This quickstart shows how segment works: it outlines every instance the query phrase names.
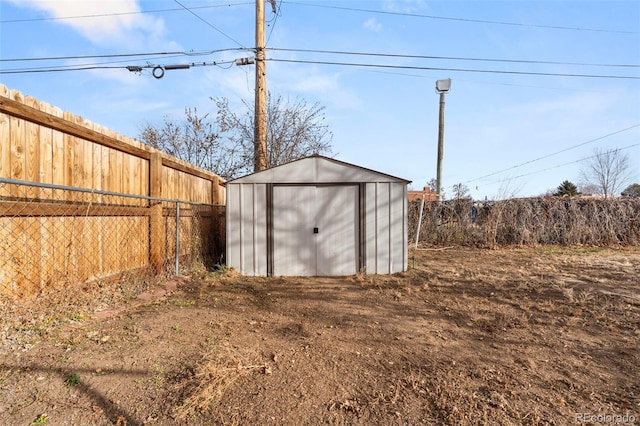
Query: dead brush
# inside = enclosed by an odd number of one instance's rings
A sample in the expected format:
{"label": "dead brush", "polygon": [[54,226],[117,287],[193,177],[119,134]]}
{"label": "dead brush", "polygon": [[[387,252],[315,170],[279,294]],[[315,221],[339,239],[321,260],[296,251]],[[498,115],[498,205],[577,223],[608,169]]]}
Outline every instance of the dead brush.
{"label": "dead brush", "polygon": [[261,371],[266,374],[270,368],[264,364],[255,365],[245,362],[239,354],[235,354],[229,349],[223,347],[210,354],[183,379],[176,383],[173,389],[181,397],[182,401],[174,410],[173,415],[175,419],[183,421],[194,416],[209,412],[221,399],[227,390],[233,386],[238,380],[256,371]]}
{"label": "dead brush", "polygon": [[570,303],[574,303],[575,301],[574,289],[573,288],[568,286],[566,282],[562,281],[558,281],[555,285],[554,287],[558,289],[562,294]]}

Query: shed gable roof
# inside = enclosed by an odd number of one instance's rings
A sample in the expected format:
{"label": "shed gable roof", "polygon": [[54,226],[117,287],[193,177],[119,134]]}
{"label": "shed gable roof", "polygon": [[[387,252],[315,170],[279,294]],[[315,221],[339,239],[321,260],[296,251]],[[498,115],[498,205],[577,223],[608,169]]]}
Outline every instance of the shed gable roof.
{"label": "shed gable roof", "polygon": [[232,180],[226,182],[226,184],[247,183],[350,183],[373,182],[389,182],[410,183],[410,181],[390,175],[323,156],[315,156],[307,157],[265,170]]}

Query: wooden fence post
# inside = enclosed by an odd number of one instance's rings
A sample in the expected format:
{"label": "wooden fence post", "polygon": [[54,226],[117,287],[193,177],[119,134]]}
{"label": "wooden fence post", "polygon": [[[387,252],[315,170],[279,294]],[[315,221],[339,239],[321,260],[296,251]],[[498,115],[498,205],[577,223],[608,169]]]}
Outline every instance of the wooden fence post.
{"label": "wooden fence post", "polygon": [[[155,200],[150,200],[150,238],[149,242],[150,258],[151,265],[155,273],[161,273],[163,269],[164,261],[166,257],[165,248],[165,229],[163,215],[163,202]],[[149,169],[149,195],[152,197],[162,198],[162,156],[159,152],[151,154]]]}

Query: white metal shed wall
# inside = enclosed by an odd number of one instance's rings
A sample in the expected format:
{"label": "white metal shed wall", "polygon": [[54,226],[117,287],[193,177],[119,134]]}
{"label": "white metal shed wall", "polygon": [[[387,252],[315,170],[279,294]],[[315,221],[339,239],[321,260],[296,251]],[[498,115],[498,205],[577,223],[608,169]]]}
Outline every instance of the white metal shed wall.
{"label": "white metal shed wall", "polygon": [[[407,214],[407,185],[409,181],[324,157],[310,157],[227,182],[227,264],[245,275],[265,276],[270,274],[285,275],[315,274],[324,275],[323,265],[331,255],[336,258],[334,271],[350,271],[355,274],[361,266],[367,273],[387,274],[405,271],[408,265]],[[332,242],[320,244],[325,256],[314,265],[297,266],[295,262],[306,262],[313,235],[298,231],[301,227],[305,229],[320,226],[320,237],[328,237]],[[307,204],[303,206],[293,200],[306,199],[312,195],[295,196],[296,190],[306,195],[314,187],[321,188],[312,199],[323,200],[314,213]],[[350,214],[341,214],[339,203],[347,205],[355,202],[355,207],[348,207]],[[284,261],[274,261],[274,253],[283,253],[291,258]],[[315,218],[315,224],[306,225],[307,218]],[[354,244],[339,243],[341,237],[343,242],[355,238]],[[283,250],[279,244],[286,244],[290,251]],[[344,254],[347,247],[356,253]],[[286,230],[286,223],[297,229]],[[293,251],[296,247],[300,248],[300,256]],[[305,217],[302,226],[297,217]],[[326,206],[335,213],[328,215]],[[332,235],[322,234],[328,228]],[[331,223],[334,219],[342,223],[338,224]],[[289,215],[290,219],[284,219],[282,215]],[[279,228],[274,232],[274,222]],[[352,257],[354,264],[349,267]],[[335,272],[340,275],[346,272]]]}
{"label": "white metal shed wall", "polygon": [[227,241],[227,264],[233,267],[242,274],[247,275],[267,276],[267,270],[266,256],[267,250],[266,184],[249,183],[251,184],[236,184],[227,186],[227,204],[226,229]]}
{"label": "white metal shed wall", "polygon": [[366,233],[366,272],[376,274],[388,274],[405,271],[408,267],[407,198],[407,187],[405,183],[379,182],[366,184],[366,223],[365,227]]}

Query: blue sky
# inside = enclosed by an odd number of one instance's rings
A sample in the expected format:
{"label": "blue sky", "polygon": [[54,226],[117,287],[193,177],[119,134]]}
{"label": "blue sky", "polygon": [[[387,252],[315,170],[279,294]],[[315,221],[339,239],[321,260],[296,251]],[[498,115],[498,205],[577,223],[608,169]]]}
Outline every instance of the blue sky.
{"label": "blue sky", "polygon": [[[453,184],[465,183],[475,199],[539,195],[554,189],[565,179],[579,184],[580,159],[593,155],[594,150],[619,148],[630,157],[636,183],[640,181],[640,1],[452,1],[400,0],[369,1],[329,0],[277,0],[277,14],[266,4],[268,48],[290,50],[269,50],[267,66],[268,89],[272,94],[324,105],[336,158],[411,180],[416,190],[436,175],[438,116],[438,96],[434,88],[436,79],[452,78],[452,88],[446,99],[443,186],[449,196]],[[159,123],[164,117],[183,118],[185,107],[197,107],[200,112],[216,111],[210,97],[227,97],[233,106],[253,98],[254,66],[235,66],[232,60],[253,55],[249,49],[255,45],[255,2],[238,0],[88,1],[62,0],[0,0],[0,83],[129,136],[136,137],[144,122]],[[40,73],[7,73],[28,68],[91,65],[111,66],[184,64],[193,62],[222,64],[167,71],[162,79],[155,79],[148,68],[139,75],[122,68]],[[74,58],[43,61],[7,61],[17,59],[165,52],[213,52],[204,56],[170,55],[127,58]],[[306,63],[300,61],[382,65],[386,68]],[[562,76],[557,74],[636,77],[635,79]],[[342,51],[350,54],[313,53],[301,50]]]}

